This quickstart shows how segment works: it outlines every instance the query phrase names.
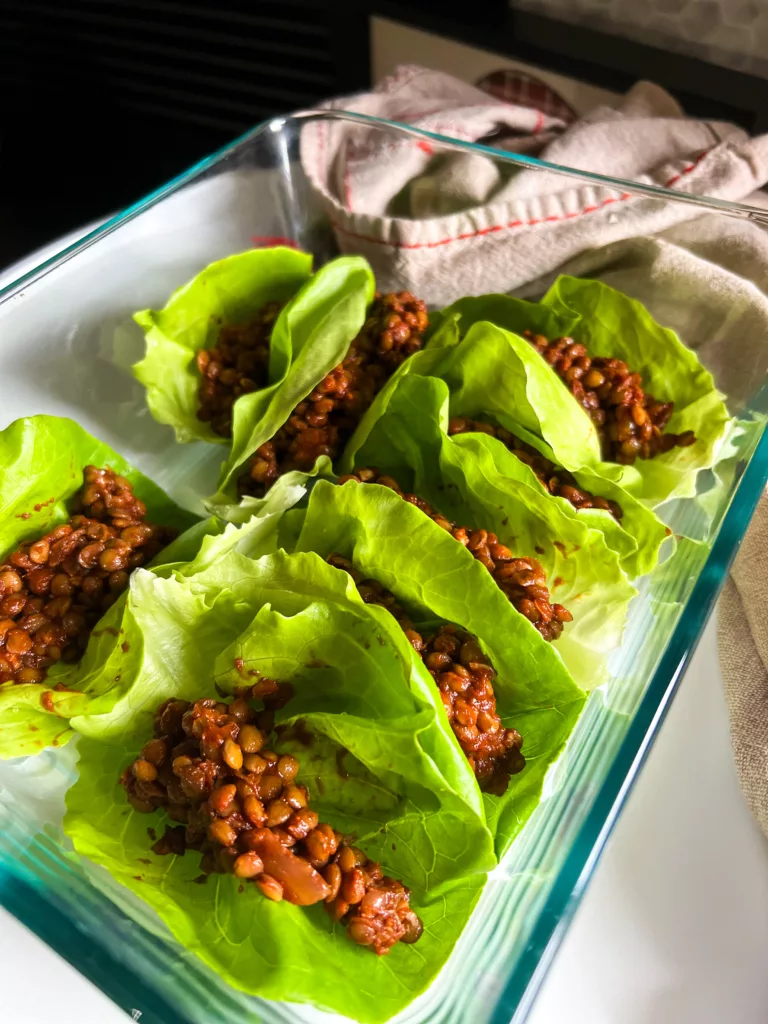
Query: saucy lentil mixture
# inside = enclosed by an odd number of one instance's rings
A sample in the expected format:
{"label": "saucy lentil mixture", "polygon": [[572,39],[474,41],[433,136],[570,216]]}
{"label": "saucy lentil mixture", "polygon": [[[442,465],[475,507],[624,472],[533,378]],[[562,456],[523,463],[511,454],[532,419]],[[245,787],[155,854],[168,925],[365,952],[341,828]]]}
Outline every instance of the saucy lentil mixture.
{"label": "saucy lentil mixture", "polygon": [[501,590],[517,610],[533,624],[546,641],[554,641],[561,635],[566,622],[572,621],[573,615],[561,604],[551,602],[544,569],[537,559],[525,557],[515,557],[507,546],[500,543],[495,533],[482,529],[474,529],[458,526],[436,511],[425,501],[416,495],[405,493],[393,477],[382,474],[375,468],[362,468],[338,480],[340,484],[350,481],[378,484],[392,489],[406,501],[418,508],[466,548],[486,567]]}
{"label": "saucy lentil mixture", "polygon": [[450,436],[470,432],[479,432],[497,438],[521,461],[530,466],[541,483],[550,494],[564,498],[578,510],[591,508],[609,511],[614,518],[621,520],[622,510],[616,502],[594,495],[579,486],[574,477],[567,471],[557,466],[530,445],[520,439],[510,431],[486,422],[457,417],[450,420],[448,431]]}
{"label": "saucy lentil mixture", "polygon": [[674,411],[674,402],[661,402],[644,392],[640,375],[632,372],[624,361],[614,358],[590,357],[585,346],[566,336],[551,340],[527,330],[522,334],[552,367],[594,423],[601,442],[603,459],[631,465],[638,458],[647,459],[677,447],[687,447],[695,443],[696,437],[692,431],[675,434],[663,432]]}
{"label": "saucy lentil mixture", "polygon": [[418,632],[394,596],[376,580],[363,578],[350,561],[339,555],[331,555],[327,560],[332,565],[345,571],[351,575],[363,600],[367,603],[383,606],[395,617],[413,647],[421,657],[438,687],[449,723],[477,779],[485,790],[500,795],[505,791],[511,775],[519,773],[525,766],[525,759],[521,752],[522,738],[516,729],[505,729],[497,712],[493,681],[497,673],[482,651],[476,637],[455,625],[444,625],[431,635],[425,636]]}
{"label": "saucy lentil mixture", "polygon": [[327,824],[311,809],[308,788],[295,782],[300,768],[297,758],[267,748],[271,714],[261,715],[253,711],[246,696],[261,698],[280,689],[272,680],[261,679],[252,690],[243,692],[228,704],[207,698],[193,703],[170,699],[156,711],[153,736],[137,759],[122,772],[121,780],[133,808],[144,814],[163,809],[177,825],[168,827],[152,849],[158,854],[183,855],[188,849],[202,852],[201,868],[205,874],[230,872],[243,882],[253,882],[265,898],[306,906],[322,901],[331,917],[345,925],[349,938],[381,955],[398,942],[413,943],[422,935],[422,923],[409,904],[410,892],[401,882],[384,875],[382,868]]}
{"label": "saucy lentil mixture", "polygon": [[310,470],[319,456],[326,455],[333,460],[338,456],[377,393],[402,362],[421,347],[423,335],[429,325],[426,305],[408,292],[376,294],[365,325],[352,343],[344,360],[326,375],[309,396],[297,405],[288,420],[273,437],[258,448],[238,482],[239,493],[261,497],[280,475],[291,470]]}
{"label": "saucy lentil mixture", "polygon": [[225,438],[232,437],[232,413],[234,402],[243,395],[264,387],[267,383],[267,373],[269,358],[269,343],[272,330],[283,304],[275,301],[266,303],[252,320],[244,325],[226,325],[222,327],[215,347],[198,351],[196,361],[202,379],[198,389],[199,408],[196,417],[203,422],[208,422],[215,433]]}
{"label": "saucy lentil mixture", "polygon": [[35,541],[24,541],[0,566],[0,682],[35,683],[43,681],[49,668],[58,661],[75,662],[82,656],[92,630],[107,609],[127,587],[131,571],[148,562],[176,535],[173,530],[146,522],[146,505],[134,495],[130,482],[107,468],[85,467],[83,486],[75,499],[75,512],[67,523],[61,524]]}

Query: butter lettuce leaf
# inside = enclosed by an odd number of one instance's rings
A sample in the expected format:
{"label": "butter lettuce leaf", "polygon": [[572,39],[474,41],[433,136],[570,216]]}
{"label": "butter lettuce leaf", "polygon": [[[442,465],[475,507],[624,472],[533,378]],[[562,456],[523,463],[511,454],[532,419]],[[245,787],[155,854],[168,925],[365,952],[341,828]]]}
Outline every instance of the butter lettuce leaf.
{"label": "butter lettuce leaf", "polygon": [[[77,852],[109,870],[115,879],[149,902],[179,941],[238,989],[272,999],[313,1004],[367,1023],[388,1020],[427,986],[450,954],[496,860],[477,785],[448,725],[435,685],[389,613],[364,604],[347,574],[328,566],[318,555],[276,553],[254,560],[232,549],[199,574],[155,580],[147,600],[166,614],[144,638],[145,661],[133,667],[135,698],[122,715],[89,722],[89,738],[79,740],[79,779],[68,795],[65,828]],[[278,749],[295,753],[301,764],[298,780],[308,785],[321,819],[356,837],[355,842],[412,890],[411,902],[426,926],[417,946],[398,946],[386,957],[378,958],[349,940],[320,907],[303,908],[273,903],[231,877],[214,876],[199,886],[199,854],[161,858],[151,852],[146,826],[162,830],[163,816],[137,814],[116,781],[151,733],[151,711],[169,695],[196,699],[235,689],[251,669],[290,681],[295,694],[280,714]]]}
{"label": "butter lettuce leaf", "polygon": [[23,541],[43,534],[69,518],[71,499],[82,486],[84,468],[90,464],[103,468],[108,467],[129,480],[136,495],[146,504],[149,521],[183,530],[198,522],[198,517],[176,505],[160,488],[136,469],[108,445],[98,440],[69,418],[44,415],[37,415],[16,420],[0,432],[0,556],[5,556]]}
{"label": "butter lettuce leaf", "polygon": [[251,455],[287,421],[293,410],[346,355],[350,345],[364,324],[375,293],[375,282],[369,264],[361,257],[340,257],[327,264],[311,278],[280,314],[273,329],[270,345],[269,387],[240,398],[235,404],[232,447],[219,481],[219,492],[212,501],[228,503],[237,498],[237,478]]}
{"label": "butter lettuce leaf", "polygon": [[210,425],[197,419],[197,392],[200,380],[195,361],[197,350],[214,347],[222,324],[245,324],[269,301],[287,301],[309,280],[312,270],[312,256],[284,246],[270,249],[255,249],[214,262],[175,292],[162,310],[147,309],[136,313],[133,319],[144,329],[146,349],[144,358],[133,366],[134,375],[147,388],[147,402],[152,416],[159,422],[172,426],[179,442],[198,440],[227,444],[226,440],[213,432]]}
{"label": "butter lettuce leaf", "polygon": [[[348,444],[340,467],[343,474],[356,465],[381,464],[377,449],[365,448],[378,422],[402,414],[405,408],[416,426],[420,417],[440,420],[442,432],[447,431],[449,417],[461,416],[494,423],[511,431],[551,461],[564,467],[563,448],[569,448],[570,469],[578,484],[587,491],[618,503],[623,513],[620,522],[603,510],[576,510],[565,499],[548,496],[571,518],[602,533],[608,546],[618,554],[622,568],[631,579],[646,574],[657,564],[660,547],[669,531],[649,507],[622,487],[605,463],[595,462],[575,468],[584,436],[584,422],[590,431],[593,427],[557,377],[529,344],[515,346],[513,335],[484,321],[476,324],[461,339],[457,319],[449,319],[436,332],[427,349],[411,358],[375,401]],[[522,463],[497,440],[487,439],[486,446],[502,459],[511,484],[519,479],[542,494],[546,493],[530,468]],[[406,446],[410,463],[417,457],[413,432],[399,431],[396,444]],[[442,400],[443,393],[407,380],[415,378],[438,380],[447,387],[447,403]],[[538,435],[537,431],[557,434],[559,447],[557,451]],[[476,442],[460,441],[470,434],[453,436],[449,443],[464,444],[481,443],[476,433]],[[466,299],[470,306],[482,300]],[[397,402],[397,394],[410,396]],[[559,414],[562,422],[556,430],[555,426]],[[423,403],[423,411],[413,408]],[[430,458],[420,457],[426,465]],[[509,395],[519,396],[510,402]]]}
{"label": "butter lettuce leaf", "polygon": [[47,747],[62,747],[76,735],[68,720],[87,706],[88,697],[80,692],[56,691],[39,684],[3,684],[0,688],[0,759],[38,754]]}
{"label": "butter lettuce leaf", "polygon": [[[385,411],[354,456],[355,466],[375,466],[397,479],[403,489],[416,494],[458,525],[491,531],[518,556],[537,558],[545,569],[553,600],[565,605],[574,617],[554,644],[577,683],[588,690],[606,680],[608,655],[620,645],[629,601],[636,593],[621,567],[618,554],[607,545],[605,533],[592,527],[567,501],[549,496],[532,471],[496,439],[478,432],[450,436],[446,433],[450,395],[445,381],[432,377],[406,376],[393,391]],[[608,513],[598,513],[592,518],[603,517],[616,524]]]}
{"label": "butter lettuce leaf", "polygon": [[[178,442],[198,440],[231,445],[211,507],[222,506],[224,515],[238,503],[236,479],[250,456],[284,424],[293,409],[344,356],[364,322],[376,288],[368,262],[359,257],[339,257],[312,274],[312,256],[292,249],[281,247],[244,252],[213,263],[173,295],[163,310],[143,310],[133,317],[145,331],[146,357],[133,367],[134,375],[147,387],[147,402],[154,418],[174,428]],[[267,385],[239,397],[234,404],[231,443],[197,418],[199,377],[195,357],[198,350],[214,346],[222,324],[246,324],[266,302],[273,300],[286,303],[276,320],[271,334]],[[249,512],[255,501],[247,498],[244,503]]]}
{"label": "butter lettuce leaf", "polygon": [[730,420],[723,396],[715,388],[713,377],[700,362],[694,352],[684,345],[675,332],[656,323],[642,304],[600,282],[561,276],[542,301],[556,313],[577,320],[572,332],[595,356],[620,358],[641,375],[645,388],[659,400],[674,402],[674,411],[667,428],[672,434],[692,430],[696,436],[695,444],[687,448],[677,448],[651,459],[637,461],[631,466],[622,467],[620,481],[625,488],[642,499],[655,503],[670,497],[692,497],[696,492],[695,483],[697,471],[713,466],[718,461]]}
{"label": "butter lettuce leaf", "polygon": [[[711,375],[673,331],[657,324],[642,304],[600,282],[561,275],[538,304],[500,295],[461,299],[434,319],[431,345],[437,348],[454,346],[460,336],[484,337],[489,323],[504,331],[515,354],[509,371],[496,367],[505,378],[494,397],[519,424],[550,445],[557,463],[574,472],[589,465],[639,499],[654,506],[672,497],[692,497],[696,492],[696,474],[718,461],[729,423],[728,411]],[[645,389],[659,400],[674,402],[675,408],[667,429],[674,433],[693,430],[697,443],[625,466],[602,461],[597,434],[590,420],[553,371],[521,335],[525,329],[551,337],[569,335],[586,345],[591,356],[620,358],[642,378]],[[464,401],[478,400],[475,377],[470,371],[465,383]],[[493,346],[489,340],[488,351],[502,347],[499,338]]]}
{"label": "butter lettuce leaf", "polygon": [[[83,484],[83,470],[88,464],[111,469],[130,480],[135,494],[146,503],[148,520],[191,533],[193,543],[184,540],[184,533],[158,557],[188,557],[195,543],[197,517],[177,506],[164,492],[112,449],[70,419],[41,415],[16,420],[0,433],[0,558],[8,555],[23,541],[40,536],[69,519],[73,497]],[[106,614],[93,633],[88,653],[79,666],[55,664],[44,683],[19,685],[10,683],[0,685],[0,758],[36,753],[48,745],[61,745],[72,736],[67,720],[82,711],[88,700],[81,691],[84,683],[86,661],[100,657],[104,646],[114,648],[125,599],[121,598]],[[55,690],[56,685],[68,686],[68,690]]]}
{"label": "butter lettuce leaf", "polygon": [[[281,481],[262,502],[261,514],[244,525],[227,524],[212,518],[195,524],[160,553],[148,570],[138,570],[132,574],[129,588],[106,613],[92,633],[82,659],[75,665],[55,665],[43,683],[21,687],[10,683],[0,688],[0,758],[38,752],[48,745],[61,745],[73,736],[73,729],[88,735],[93,722],[102,731],[110,722],[118,735],[125,717],[133,714],[142,698],[144,675],[151,695],[157,672],[156,658],[164,656],[166,646],[181,643],[176,628],[179,618],[194,619],[200,602],[187,591],[181,591],[166,582],[174,576],[190,577],[205,571],[232,552],[249,559],[277,549],[280,517],[296,500],[296,488],[283,486]],[[145,636],[157,634],[158,644],[145,650]],[[232,612],[224,600],[217,606],[227,618]],[[196,663],[194,654],[184,670],[190,672]],[[218,630],[215,616],[207,621]]]}
{"label": "butter lettuce leaf", "polygon": [[295,550],[316,552],[325,557],[335,552],[351,559],[358,572],[375,579],[394,594],[418,628],[426,632],[438,622],[454,623],[476,635],[498,674],[494,682],[498,710],[505,726],[520,730],[527,763],[523,773],[513,776],[505,795],[484,794],[486,818],[494,834],[498,856],[502,855],[539,801],[546,771],[560,753],[584,704],[585,693],[573,680],[559,654],[506,599],[483,566],[470,553],[430,519],[386,487],[348,482],[340,486],[321,480],[312,487],[306,509],[294,511]]}

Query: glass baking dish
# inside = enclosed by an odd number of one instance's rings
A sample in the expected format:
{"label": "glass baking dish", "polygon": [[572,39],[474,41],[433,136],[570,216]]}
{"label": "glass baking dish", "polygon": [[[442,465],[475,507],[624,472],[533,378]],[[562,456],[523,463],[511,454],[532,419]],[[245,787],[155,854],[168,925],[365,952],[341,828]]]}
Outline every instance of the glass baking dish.
{"label": "glass baking dish", "polygon": [[[651,184],[606,178],[356,115],[317,112],[270,120],[0,289],[0,333],[4,358],[4,397],[0,428],[22,414],[45,413],[70,416],[114,447],[182,504],[201,512],[200,497],[213,493],[221,453],[203,444],[175,446],[171,431],[149,417],[143,391],[127,369],[141,352],[142,336],[130,316],[137,309],[162,306],[170,293],[211,261],[253,246],[291,243],[313,252],[318,265],[342,250],[367,255],[388,289],[411,287],[399,261],[378,259],[379,243],[344,232],[306,174],[299,150],[307,125],[364,126],[375,140],[396,146],[418,146],[433,158],[457,153],[487,160],[500,175],[544,173],[551,184],[588,189],[595,211],[619,201],[641,202],[666,224],[705,214],[715,223],[749,222],[751,232],[765,231],[766,214],[760,208],[701,198]],[[547,776],[541,803],[486,886],[483,898],[440,977],[396,1020],[493,1024],[524,1020],[699,638],[768,476],[768,443],[763,430],[768,403],[765,381],[768,347],[752,342],[737,359],[722,359],[729,331],[700,315],[706,295],[671,296],[661,318],[709,363],[739,425],[716,472],[700,474],[697,499],[667,503],[661,515],[681,540],[672,556],[638,584],[622,647],[612,656],[610,681],[593,691],[563,754]],[[80,862],[60,832],[64,792],[74,777],[75,744],[34,758],[0,762],[0,902],[143,1024],[322,1021],[331,1017],[310,1007],[266,1002],[232,990],[174,941],[152,911],[99,870]],[[626,289],[644,291],[642,263]],[[758,290],[759,267],[744,288]],[[686,335],[685,323],[697,322],[697,337]],[[609,214],[604,221],[607,241],[613,225]],[[395,235],[384,246],[399,247]]]}

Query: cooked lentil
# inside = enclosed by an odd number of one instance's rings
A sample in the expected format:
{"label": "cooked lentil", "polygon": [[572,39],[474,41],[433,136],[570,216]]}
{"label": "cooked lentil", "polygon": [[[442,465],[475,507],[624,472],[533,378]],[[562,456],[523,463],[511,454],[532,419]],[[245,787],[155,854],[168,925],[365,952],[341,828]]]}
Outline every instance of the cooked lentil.
{"label": "cooked lentil", "polygon": [[226,439],[232,437],[232,419],[234,402],[240,397],[266,385],[271,333],[283,304],[275,301],[265,304],[246,325],[223,325],[214,348],[197,351],[196,364],[202,378],[198,390],[199,407],[196,416],[200,421],[210,423],[212,430]]}
{"label": "cooked lentil", "polygon": [[349,843],[311,809],[308,789],[295,781],[300,768],[297,758],[268,749],[269,735],[257,724],[265,720],[250,707],[248,697],[282,692],[276,682],[262,679],[254,688],[227,703],[205,698],[193,704],[173,699],[162,704],[155,715],[154,736],[120,778],[133,808],[143,814],[163,809],[179,825],[166,827],[164,836],[153,845],[154,853],[181,855],[190,849],[202,853],[201,867],[204,873],[229,872],[244,882],[252,881],[266,898],[305,906],[322,901],[333,919],[344,924],[350,939],[382,955],[398,942],[413,943],[420,937],[423,925],[409,904],[410,892],[401,882],[384,875],[381,866]]}
{"label": "cooked lentil", "polygon": [[174,531],[145,522],[146,506],[134,495],[130,482],[108,469],[86,466],[83,486],[75,501],[75,512],[68,522],[56,527],[36,541],[25,541],[0,564],[0,682],[41,683],[51,666],[59,661],[74,662],[81,656],[93,627],[128,584],[130,572],[152,559],[172,538]]}
{"label": "cooked lentil", "polygon": [[448,431],[450,436],[468,432],[480,432],[499,439],[518,459],[530,466],[541,483],[550,494],[564,498],[577,509],[586,509],[593,508],[608,511],[619,521],[622,516],[622,510],[616,502],[592,494],[581,487],[569,472],[557,466],[534,448],[506,429],[484,422],[461,417],[450,419]]}
{"label": "cooked lentil", "polygon": [[404,493],[394,478],[373,468],[361,468],[339,480],[340,484],[350,481],[378,484],[392,489],[405,500],[421,510],[471,552],[488,570],[496,583],[515,608],[529,620],[546,640],[553,641],[561,635],[565,623],[572,620],[572,614],[561,604],[551,602],[544,569],[537,559],[525,557],[515,557],[508,547],[500,543],[495,533],[481,529],[474,529],[458,526],[436,511],[423,499],[413,494]]}
{"label": "cooked lentil", "polygon": [[429,325],[426,305],[407,291],[376,296],[365,324],[352,343],[345,359],[322,380],[311,394],[296,407],[288,420],[273,438],[261,445],[249,462],[247,470],[238,481],[240,493],[261,497],[281,474],[291,470],[310,470],[319,456],[326,455],[333,460],[338,456],[378,391],[402,362],[421,347],[423,335]]}
{"label": "cooked lentil", "polygon": [[553,368],[594,423],[601,442],[603,459],[631,465],[638,458],[646,459],[678,447],[686,447],[696,443],[693,431],[676,434],[662,433],[674,410],[674,402],[661,402],[644,392],[640,375],[632,372],[624,361],[614,358],[590,357],[585,346],[566,336],[551,340],[540,334],[524,330],[523,335]]}
{"label": "cooked lentil", "polygon": [[525,766],[525,759],[521,752],[522,738],[516,729],[505,729],[497,712],[493,681],[497,673],[483,652],[475,636],[455,625],[443,625],[434,633],[425,637],[416,629],[394,596],[375,580],[363,578],[357,571],[350,560],[334,554],[327,559],[330,564],[347,572],[351,575],[364,602],[386,607],[399,623],[410,643],[421,657],[438,687],[449,723],[480,784],[498,795],[506,789],[510,776],[519,773]]}

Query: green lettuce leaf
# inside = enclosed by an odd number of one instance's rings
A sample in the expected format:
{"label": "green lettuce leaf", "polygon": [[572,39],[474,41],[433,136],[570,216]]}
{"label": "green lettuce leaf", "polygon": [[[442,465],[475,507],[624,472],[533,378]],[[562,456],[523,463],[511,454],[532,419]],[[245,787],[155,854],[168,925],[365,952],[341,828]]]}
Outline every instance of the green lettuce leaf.
{"label": "green lettuce leaf", "polygon": [[[410,406],[410,416],[417,415],[412,407],[423,401],[426,415],[440,419],[442,431],[446,432],[449,416],[463,416],[493,422],[511,431],[557,465],[559,454],[531,430],[531,420],[521,424],[521,403],[510,404],[506,396],[537,382],[538,363],[544,362],[529,345],[522,355],[537,358],[529,361],[535,376],[531,382],[508,333],[483,322],[471,328],[466,337],[460,341],[456,320],[449,320],[434,336],[428,348],[410,359],[373,404],[347,446],[341,465],[342,474],[366,463],[379,466],[381,461],[375,449],[361,454],[378,422],[390,415],[391,403],[403,387],[418,388],[418,383],[405,384],[407,380],[431,373],[447,385],[451,401],[443,403],[437,392],[411,390],[403,408]],[[550,497],[566,515],[603,534],[607,545],[619,555],[621,567],[631,579],[651,571],[658,561],[660,547],[669,532],[651,510],[607,475],[600,464],[571,470],[578,484],[592,493],[617,502],[624,512],[620,522],[601,510],[575,510],[566,499]],[[545,411],[538,422],[552,409],[578,421],[580,409],[554,374],[544,374],[543,383],[553,394],[538,391],[535,404]],[[490,439],[485,443],[503,459],[510,482],[520,480],[542,493],[546,493],[531,469],[510,453],[502,457],[503,443]],[[397,443],[408,447],[410,463],[417,457],[413,446],[400,430]],[[470,444],[459,439],[466,434],[453,437],[453,444]],[[481,300],[466,299],[471,304]],[[579,436],[577,430],[568,436]]]}
{"label": "green lettuce leaf", "polygon": [[[191,576],[203,572],[232,551],[252,557],[277,549],[280,515],[296,501],[296,489],[279,481],[261,504],[261,514],[244,525],[228,525],[214,518],[197,523],[165,548],[152,563],[152,572],[141,570],[132,575],[128,591],[109,609],[91,635],[84,655],[76,665],[55,665],[45,682],[23,688],[11,683],[0,688],[0,757],[12,757],[40,750],[49,745],[61,745],[73,735],[72,729],[87,733],[91,722],[105,723],[114,719],[118,733],[126,713],[130,715],[141,688],[135,686],[136,667],[145,663],[149,673],[153,664],[152,656],[144,651],[144,636],[157,629],[161,641],[164,635],[162,623],[167,622],[169,643],[177,642],[173,628],[178,601],[189,604],[189,595],[171,588],[167,593],[160,582],[174,575]],[[64,691],[53,690],[56,685],[69,687]]]}
{"label": "green lettuce leaf", "polygon": [[260,517],[271,507],[275,506],[274,492],[279,489],[278,505],[287,508],[299,502],[307,492],[308,485],[316,477],[330,478],[334,476],[331,460],[327,455],[319,456],[312,470],[308,472],[297,470],[288,471],[280,476],[263,499],[248,495],[242,496],[239,501],[221,492],[209,499],[204,504],[213,516],[224,522],[243,525],[248,523],[255,517]]}
{"label": "green lettuce leaf", "polygon": [[69,518],[69,501],[83,484],[83,468],[90,464],[103,468],[108,466],[130,481],[135,494],[147,505],[147,520],[183,530],[197,522],[198,517],[178,507],[161,489],[132,466],[109,446],[95,438],[73,421],[62,417],[39,415],[18,419],[0,432],[0,555],[6,555],[23,541],[43,534]]}
{"label": "green lettuce leaf", "polygon": [[[426,348],[407,359],[378,395],[365,415],[348,447],[346,458],[352,458],[355,450],[387,407],[393,392],[402,378],[411,375],[430,376],[443,379],[451,391],[450,415],[481,419],[489,416],[527,440],[532,436],[546,438],[556,457],[552,460],[572,472],[584,466],[597,467],[616,478],[621,467],[600,462],[600,450],[594,426],[557,376],[530,344],[508,330],[481,319],[472,324],[464,313],[448,314],[452,308],[444,314]],[[465,299],[456,304],[481,303],[482,299]]]}
{"label": "green lettuce leaf", "polygon": [[[594,529],[567,501],[549,496],[531,470],[499,441],[479,432],[447,436],[449,393],[446,383],[434,377],[407,376],[393,389],[386,409],[354,456],[354,466],[374,466],[395,477],[405,490],[417,494],[453,521],[464,526],[492,531],[517,555],[537,558],[545,569],[553,599],[565,605],[574,616],[555,645],[576,682],[589,690],[607,679],[607,656],[620,644],[629,600],[636,594],[620,566],[618,554],[607,546],[605,533]],[[592,518],[604,517],[615,523],[609,513],[598,513]]]}
{"label": "green lettuce leaf", "polygon": [[[6,556],[23,541],[44,534],[69,518],[72,497],[82,486],[85,465],[111,468],[131,482],[135,494],[146,503],[148,520],[195,534],[197,517],[176,506],[165,493],[108,446],[69,419],[42,415],[16,420],[0,433],[0,555]],[[99,656],[105,641],[111,648],[116,638],[102,631],[122,615],[123,597],[109,611],[94,633],[86,658],[77,666],[57,664],[43,683],[20,686],[12,683],[0,684],[0,759],[38,752],[47,745],[60,745],[72,736],[66,720],[82,711],[86,700],[80,691],[86,662]],[[183,534],[167,548],[163,555],[188,556],[191,549]],[[66,685],[76,692],[53,690],[57,684]]]}
{"label": "green lettuce leaf", "polygon": [[219,494],[212,500],[227,503],[237,498],[236,481],[248,458],[286,422],[296,405],[304,399],[332,368],[343,360],[351,343],[364,324],[375,293],[375,282],[369,264],[360,257],[340,257],[327,264],[316,273],[281,313],[272,332],[270,347],[269,387],[240,398],[235,406],[232,448],[219,480]]}
{"label": "green lettuce leaf", "polygon": [[[607,476],[601,468],[583,467],[572,473],[578,485],[593,494],[616,502],[622,510],[621,520],[617,520],[604,511],[593,509],[576,510],[566,502],[580,522],[603,533],[608,546],[618,554],[622,568],[630,579],[636,579],[652,571],[658,563],[662,544],[670,535],[670,530],[651,508]],[[555,454],[547,442],[533,435],[515,423],[514,417],[498,413],[493,419],[501,426],[505,426],[551,461],[556,463]],[[559,502],[564,502],[563,498],[554,498]]]}
{"label": "green lettuce leaf", "polygon": [[238,398],[233,407],[233,431],[229,457],[222,467],[218,491],[208,504],[214,513],[244,522],[258,503],[247,497],[238,512],[237,478],[250,456],[284,424],[293,409],[344,356],[363,324],[376,287],[369,265],[361,257],[339,257],[311,276],[311,256],[286,248],[253,250],[216,262],[175,293],[162,311],[146,310],[134,315],[146,334],[146,357],[132,368],[137,378],[146,386],[149,409],[158,421],[173,426],[179,441],[204,440],[219,443],[229,443],[197,418],[199,376],[194,357],[199,349],[214,346],[222,323],[246,323],[267,300],[289,300],[277,318],[271,336],[267,386]]}
{"label": "green lettuce leaf", "polygon": [[[228,525],[223,531],[206,537],[194,562],[134,574],[120,634],[99,639],[110,648],[91,661],[90,692],[104,695],[88,712],[74,719],[71,726],[87,736],[120,736],[128,721],[143,713],[148,728],[152,710],[163,696],[194,696],[195,680],[213,670],[206,651],[218,649],[207,637],[228,645],[246,628],[263,599],[261,587],[289,591],[265,554],[276,557],[279,547],[328,555],[334,551],[351,557],[360,570],[381,580],[409,609],[412,619],[428,629],[438,620],[458,623],[479,637],[499,673],[499,710],[506,724],[523,730],[528,765],[503,797],[484,796],[485,812],[492,825],[498,852],[504,851],[537,803],[546,770],[559,753],[581,709],[585,695],[573,681],[559,655],[507,601],[476,560],[429,519],[385,488],[350,484],[340,487],[318,480],[305,507],[270,512],[244,526]],[[287,504],[277,484],[267,497],[279,508]],[[273,575],[255,587],[254,574],[263,563]],[[191,628],[200,642],[191,647],[188,635]],[[270,590],[270,603],[276,608],[278,599]],[[309,593],[312,581],[305,579],[303,585]]]}
{"label": "green lettuce leaf", "polygon": [[0,688],[0,759],[38,754],[47,747],[62,747],[75,735],[68,720],[87,706],[87,696],[79,692],[55,691],[38,684],[3,684]]}
{"label": "green lettuce leaf", "polygon": [[506,727],[515,727],[523,734],[526,769],[513,778],[504,796],[484,795],[486,818],[495,836],[497,853],[501,857],[538,802],[547,769],[558,756],[582,708],[585,694],[574,682],[556,649],[541,638],[537,630],[511,606],[484,568],[472,555],[426,516],[386,487],[348,483],[340,486],[321,480],[313,486],[306,509],[294,513],[300,521],[295,550],[316,552],[325,557],[334,552],[351,559],[357,569],[366,576],[373,577],[396,596],[418,628],[428,629],[437,621],[456,623],[476,635],[498,673],[494,684],[498,711]]}
{"label": "green lettuce leaf", "polygon": [[218,443],[228,442],[196,417],[199,376],[194,362],[197,350],[213,347],[223,323],[246,323],[268,301],[289,300],[310,277],[312,270],[312,255],[279,246],[273,249],[256,249],[228,257],[212,264],[174,293],[162,310],[145,310],[135,313],[134,320],[145,330],[146,352],[144,359],[134,365],[133,372],[147,390],[147,402],[153,417],[159,422],[173,426],[178,441],[203,440]]}
{"label": "green lettuce leaf", "polygon": [[[712,376],[673,331],[658,325],[642,304],[600,282],[560,276],[539,304],[499,295],[460,300],[435,319],[432,342],[438,348],[455,344],[457,334],[485,337],[488,322],[506,331],[516,357],[513,369],[504,375],[505,384],[513,386],[503,400],[500,387],[496,398],[522,426],[548,443],[557,463],[574,472],[589,465],[641,500],[656,505],[672,497],[692,497],[696,491],[696,474],[717,462],[730,419],[721,394],[716,390]],[[569,334],[586,345],[591,355],[620,358],[641,375],[644,387],[660,401],[673,401],[676,407],[667,429],[673,433],[694,430],[696,444],[626,466],[601,461],[598,437],[590,420],[553,371],[520,335],[526,328],[550,337]],[[478,383],[471,373],[466,382],[467,400]]]}
{"label": "green lettuce leaf", "polygon": [[[232,549],[200,574],[156,581],[147,599],[167,615],[144,638],[144,661],[134,666],[135,702],[117,724],[114,717],[91,722],[90,739],[80,739],[79,780],[68,794],[65,827],[78,853],[107,868],[115,878],[151,904],[178,940],[238,989],[272,999],[311,1003],[362,1021],[381,1022],[398,1012],[426,987],[448,957],[496,860],[476,783],[444,717],[436,688],[389,613],[363,604],[349,577],[313,554],[275,553],[254,561]],[[318,906],[307,909],[272,903],[231,877],[211,877],[204,886],[193,883],[200,873],[199,856],[159,857],[151,852],[146,826],[162,829],[163,817],[136,814],[116,781],[151,732],[151,711],[170,694],[190,699],[209,696],[243,685],[243,674],[254,669],[291,682],[295,696],[281,712],[279,750],[294,752],[301,762],[299,780],[307,784],[321,819],[356,837],[357,843],[412,889],[412,903],[426,927],[417,947],[397,947],[381,959],[354,945]]]}

